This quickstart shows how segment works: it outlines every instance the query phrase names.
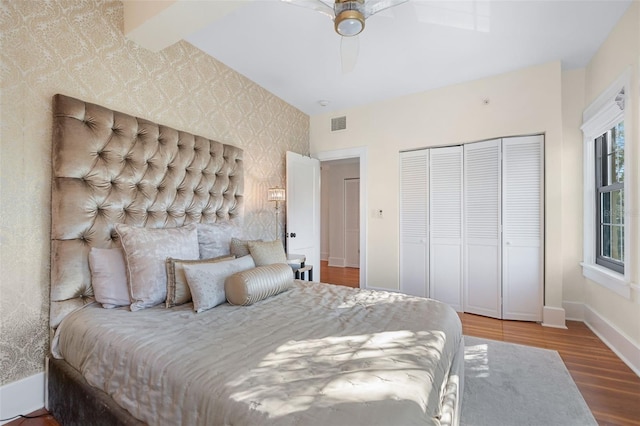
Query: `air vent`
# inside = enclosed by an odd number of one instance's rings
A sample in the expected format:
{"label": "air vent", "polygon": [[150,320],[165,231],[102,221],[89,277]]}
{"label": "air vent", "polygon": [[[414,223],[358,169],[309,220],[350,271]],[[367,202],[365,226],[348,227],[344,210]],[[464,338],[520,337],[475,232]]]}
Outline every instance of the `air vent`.
{"label": "air vent", "polygon": [[333,132],[335,131],[346,130],[346,116],[342,116],[340,117],[336,117],[331,119],[331,131]]}

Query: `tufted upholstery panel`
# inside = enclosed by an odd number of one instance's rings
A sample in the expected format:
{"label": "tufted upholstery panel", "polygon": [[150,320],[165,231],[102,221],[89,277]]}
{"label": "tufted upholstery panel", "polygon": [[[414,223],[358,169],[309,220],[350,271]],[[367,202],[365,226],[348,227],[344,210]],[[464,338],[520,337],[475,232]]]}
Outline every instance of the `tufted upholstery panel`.
{"label": "tufted upholstery panel", "polygon": [[55,328],[68,313],[93,300],[88,261],[90,247],[110,248],[119,244],[114,228],[115,223],[156,228],[175,227],[194,222],[211,223],[218,221],[241,222],[243,210],[243,151],[238,148],[167,127],[63,95],[55,95],[53,101],[52,202],[51,327]]}

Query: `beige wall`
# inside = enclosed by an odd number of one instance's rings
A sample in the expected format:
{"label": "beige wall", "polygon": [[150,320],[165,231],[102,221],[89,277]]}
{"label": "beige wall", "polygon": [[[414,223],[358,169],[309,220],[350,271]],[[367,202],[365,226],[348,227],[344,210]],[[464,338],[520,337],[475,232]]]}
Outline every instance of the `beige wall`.
{"label": "beige wall", "polygon": [[49,274],[51,98],[56,93],[63,93],[210,138],[242,147],[245,151],[246,228],[249,235],[261,238],[271,238],[273,226],[273,207],[266,202],[266,188],[284,184],[284,152],[288,150],[308,154],[309,117],[184,41],[157,53],[144,50],[122,36],[123,6],[119,1],[87,1],[60,0],[48,3],[38,1],[2,0],[0,31],[2,73],[1,94],[0,174],[0,385],[43,371],[44,358],[48,350],[48,320]]}
{"label": "beige wall", "polygon": [[562,227],[563,249],[562,253],[563,263],[563,301],[584,303],[585,282],[579,262],[583,259],[583,183],[583,170],[582,166],[583,148],[583,136],[580,128],[582,124],[582,112],[584,108],[585,69],[578,69],[562,72],[562,115],[563,123],[562,188]]}
{"label": "beige wall", "polygon": [[[631,210],[632,224],[627,228],[631,233],[631,248],[634,254],[627,264],[632,268],[631,275],[632,280],[636,285],[640,284],[640,105],[640,93],[639,89],[640,77],[640,2],[635,1],[611,33],[586,68],[585,79],[585,107],[591,103],[626,70],[631,69],[631,92],[628,97],[627,106],[631,112],[631,122],[625,122],[626,143],[625,162],[631,165],[625,177],[630,183],[632,193],[635,198],[632,205],[624,206]],[[593,310],[598,313],[640,346],[640,303],[638,290],[632,290],[632,300],[626,299],[588,280],[585,291],[585,302]]]}
{"label": "beige wall", "polygon": [[[561,202],[563,177],[562,76],[559,62],[554,62],[476,81],[394,99],[335,113],[311,117],[310,150],[314,153],[366,145],[368,149],[367,205],[386,211],[383,219],[368,222],[367,266],[368,286],[393,289],[398,289],[398,189],[399,185],[398,152],[403,150],[481,140],[496,137],[540,133],[545,132],[546,188],[546,235],[545,306],[562,307],[563,251],[562,213],[563,207]],[[331,118],[343,114],[347,116],[348,130],[331,134],[327,124]],[[574,265],[580,259],[573,259]]]}

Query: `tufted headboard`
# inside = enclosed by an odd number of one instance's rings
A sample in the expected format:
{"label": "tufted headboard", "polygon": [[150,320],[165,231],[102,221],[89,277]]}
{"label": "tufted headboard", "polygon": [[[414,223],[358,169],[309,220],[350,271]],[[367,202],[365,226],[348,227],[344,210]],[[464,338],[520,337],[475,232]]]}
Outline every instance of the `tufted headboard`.
{"label": "tufted headboard", "polygon": [[114,225],[118,223],[155,228],[175,227],[194,222],[209,223],[226,220],[241,222],[243,206],[243,151],[238,148],[167,127],[63,95],[55,95],[53,99],[51,270],[51,294],[50,326],[54,330],[67,314],[93,300],[88,261],[90,247],[108,248],[118,246]]}

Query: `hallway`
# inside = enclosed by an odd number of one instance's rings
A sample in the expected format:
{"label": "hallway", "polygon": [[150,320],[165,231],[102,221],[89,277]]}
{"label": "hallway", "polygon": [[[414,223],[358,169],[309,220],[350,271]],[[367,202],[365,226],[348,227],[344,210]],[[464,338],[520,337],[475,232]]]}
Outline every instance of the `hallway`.
{"label": "hallway", "polygon": [[341,267],[329,267],[327,261],[321,261],[321,277],[322,282],[327,283],[342,285],[354,288],[359,288],[359,268]]}

